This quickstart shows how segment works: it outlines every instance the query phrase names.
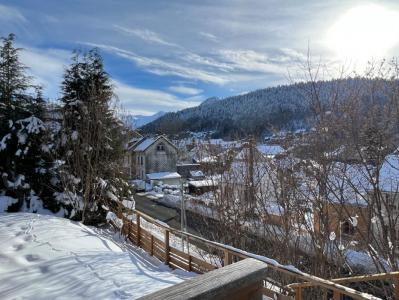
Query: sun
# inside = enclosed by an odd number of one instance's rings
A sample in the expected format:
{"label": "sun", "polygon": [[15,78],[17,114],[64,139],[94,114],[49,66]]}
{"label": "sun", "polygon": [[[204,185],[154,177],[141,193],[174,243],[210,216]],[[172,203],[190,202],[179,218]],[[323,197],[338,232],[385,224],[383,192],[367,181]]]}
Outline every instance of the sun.
{"label": "sun", "polygon": [[342,15],[328,31],[327,36],[327,43],[329,48],[333,50],[339,59],[355,61],[356,62],[364,62],[382,58],[391,54],[389,51],[399,44],[399,12],[390,10],[382,6],[376,5],[363,5],[351,9]]}

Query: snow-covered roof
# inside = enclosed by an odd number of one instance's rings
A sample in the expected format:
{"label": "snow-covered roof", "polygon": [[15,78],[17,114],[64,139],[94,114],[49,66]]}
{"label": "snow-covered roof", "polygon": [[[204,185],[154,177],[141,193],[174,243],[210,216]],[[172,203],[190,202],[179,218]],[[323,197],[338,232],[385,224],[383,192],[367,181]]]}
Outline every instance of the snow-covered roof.
{"label": "snow-covered roof", "polygon": [[157,173],[152,173],[146,174],[147,178],[150,180],[157,180],[172,179],[176,179],[181,178],[181,175],[176,172],[159,172]]}
{"label": "snow-covered roof", "polygon": [[155,142],[158,138],[143,138],[142,141],[139,142],[134,149],[135,152],[140,152],[144,151]]}
{"label": "snow-covered roof", "polygon": [[209,179],[205,180],[191,181],[190,180],[188,184],[197,188],[203,187],[207,187],[216,186],[217,184],[218,183],[213,180]]}
{"label": "snow-covered roof", "polygon": [[391,154],[386,157],[384,162],[380,170],[380,189],[383,191],[395,192],[399,192],[399,156],[395,154]]}
{"label": "snow-covered roof", "polygon": [[204,175],[202,171],[200,170],[194,170],[189,172],[191,177],[203,177]]}
{"label": "snow-covered roof", "polygon": [[162,139],[167,143],[168,143],[172,146],[177,149],[176,145],[175,145],[163,135],[162,135],[155,137],[151,137],[143,138],[139,141],[134,144],[131,149],[132,150],[136,152],[142,152],[146,150],[153,144],[157,141],[161,139]]}
{"label": "snow-covered roof", "polygon": [[258,151],[265,155],[270,156],[278,155],[279,154],[284,152],[285,151],[282,147],[278,145],[273,145],[261,144],[257,146]]}

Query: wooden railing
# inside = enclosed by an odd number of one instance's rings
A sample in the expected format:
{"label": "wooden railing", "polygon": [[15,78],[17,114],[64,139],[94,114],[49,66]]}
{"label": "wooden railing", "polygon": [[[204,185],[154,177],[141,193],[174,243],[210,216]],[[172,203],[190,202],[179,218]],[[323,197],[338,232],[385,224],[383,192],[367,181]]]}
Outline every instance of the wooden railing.
{"label": "wooden railing", "polygon": [[[356,276],[344,278],[339,278],[331,279],[330,281],[335,283],[342,284],[362,283],[374,281],[390,281],[394,283],[394,289],[395,287],[394,293],[395,299],[399,299],[399,272],[391,272],[387,273],[373,274],[368,275]],[[303,283],[298,283],[290,284],[289,287],[295,289],[298,295],[297,299],[301,299],[301,294],[305,289],[310,288],[316,286],[311,282],[305,282]],[[333,300],[341,299],[341,295],[335,291],[333,295]]]}
{"label": "wooden railing", "polygon": [[246,259],[239,262],[207,273],[199,277],[191,279],[170,287],[140,298],[140,300],[164,300],[187,299],[219,299],[240,300],[245,299],[258,300],[262,300],[262,280],[266,274],[267,269],[266,264],[254,259]]}
{"label": "wooden railing", "polygon": [[[195,256],[170,246],[170,235],[173,234],[181,238],[185,238],[187,242],[193,244],[197,247],[203,246],[202,249],[213,249],[219,253],[223,253],[223,266],[227,266],[235,262],[248,258],[252,258],[264,262],[267,267],[281,274],[288,275],[305,282],[279,287],[283,295],[288,296],[294,296],[297,300],[302,300],[302,292],[305,288],[314,287],[322,288],[333,292],[334,300],[339,299],[344,295],[349,296],[354,299],[381,299],[373,296],[342,285],[341,283],[353,282],[358,279],[354,277],[349,278],[330,280],[323,279],[300,271],[292,267],[282,265],[273,260],[226,245],[211,241],[201,237],[169,227],[168,225],[153,218],[137,210],[129,210],[129,214],[134,213],[136,217],[135,223],[120,212],[117,216],[124,222],[120,232],[127,237],[131,242],[140,247],[172,268],[195,272],[201,274],[212,271],[221,267],[220,265],[213,264]],[[158,238],[151,232],[143,228],[140,223],[142,219],[156,226],[164,232],[163,239]],[[263,286],[262,291],[263,295],[272,296],[277,293]],[[378,280],[390,278],[398,279],[397,274],[381,275]],[[264,283],[268,282],[275,286],[275,283],[265,277]]]}

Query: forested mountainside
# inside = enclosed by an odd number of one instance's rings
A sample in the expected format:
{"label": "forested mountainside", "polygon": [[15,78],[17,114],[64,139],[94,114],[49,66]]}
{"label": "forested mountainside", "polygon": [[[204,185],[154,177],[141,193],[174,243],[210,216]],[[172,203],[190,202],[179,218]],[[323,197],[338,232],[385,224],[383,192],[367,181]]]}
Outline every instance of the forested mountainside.
{"label": "forested mountainside", "polygon": [[[361,87],[370,87],[373,80],[355,78],[354,79],[323,81],[316,82],[314,86],[310,83],[300,83],[257,90],[246,94],[229,97],[220,100],[213,98],[207,100],[199,106],[172,113],[168,113],[152,122],[145,125],[141,128],[144,133],[154,133],[177,134],[189,131],[195,132],[212,131],[215,137],[240,137],[250,135],[258,136],[281,130],[291,131],[299,129],[306,129],[312,126],[311,114],[314,95],[318,94],[323,104],[328,105],[333,95],[343,96],[354,90],[369,90]],[[368,97],[364,97],[366,103]]]}

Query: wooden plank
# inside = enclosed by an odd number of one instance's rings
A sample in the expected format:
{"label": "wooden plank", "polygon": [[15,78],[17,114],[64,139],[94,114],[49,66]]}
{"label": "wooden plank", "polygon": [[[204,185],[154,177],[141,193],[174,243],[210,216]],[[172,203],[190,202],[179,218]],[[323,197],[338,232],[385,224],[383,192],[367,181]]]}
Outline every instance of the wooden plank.
{"label": "wooden plank", "polygon": [[189,254],[185,253],[182,251],[178,249],[171,247],[170,248],[170,253],[172,253],[178,256],[183,258],[188,261],[189,257]]}
{"label": "wooden plank", "polygon": [[341,300],[342,298],[341,297],[341,293],[337,291],[333,291],[333,300]]}
{"label": "wooden plank", "polygon": [[[218,269],[197,277],[140,298],[143,300],[147,299],[158,300],[187,299],[239,299],[234,296],[239,295],[241,299],[249,299],[254,293],[253,287],[260,287],[260,284],[267,273],[267,268],[265,263],[253,259],[249,259],[227,266],[228,267]],[[239,291],[248,291],[248,295],[241,295]]]}
{"label": "wooden plank", "polygon": [[150,251],[150,255],[153,256],[154,250],[154,237],[151,233],[151,239],[150,243],[151,243]]}
{"label": "wooden plank", "polygon": [[165,253],[162,252],[158,250],[154,250],[154,257],[158,258],[160,261],[165,262]]}
{"label": "wooden plank", "polygon": [[165,230],[165,263],[168,264],[169,262],[169,253],[170,249],[169,244],[169,231],[167,230]]}
{"label": "wooden plank", "polygon": [[171,263],[175,265],[179,268],[183,270],[188,270],[188,263],[184,263],[184,262],[172,256],[170,256],[169,263]]}
{"label": "wooden plank", "polygon": [[214,270],[218,268],[217,267],[203,260],[199,259],[196,257],[192,256],[191,261],[192,259],[192,264],[194,267],[197,266],[202,269],[206,271]]}
{"label": "wooden plank", "polygon": [[173,258],[181,261],[188,265],[188,259],[186,259],[170,251],[169,253],[170,257],[174,257]]}
{"label": "wooden plank", "polygon": [[140,248],[140,228],[141,230],[140,221],[140,215],[137,215],[136,219],[136,223],[137,239],[137,244]]}
{"label": "wooden plank", "polygon": [[[399,272],[391,272],[389,273],[384,273],[365,275],[342,278],[340,278],[330,279],[331,282],[341,284],[359,282],[364,282],[382,280],[395,280],[398,275],[399,277]],[[311,287],[317,285],[317,283],[307,282],[303,282],[305,283],[296,283],[288,285],[291,287],[295,287],[299,286],[304,288],[307,287]]]}
{"label": "wooden plank", "polygon": [[302,288],[300,287],[296,287],[295,290],[295,300],[302,300]]}
{"label": "wooden plank", "polygon": [[224,251],[224,266],[230,265],[232,262],[232,253],[226,249]]}

